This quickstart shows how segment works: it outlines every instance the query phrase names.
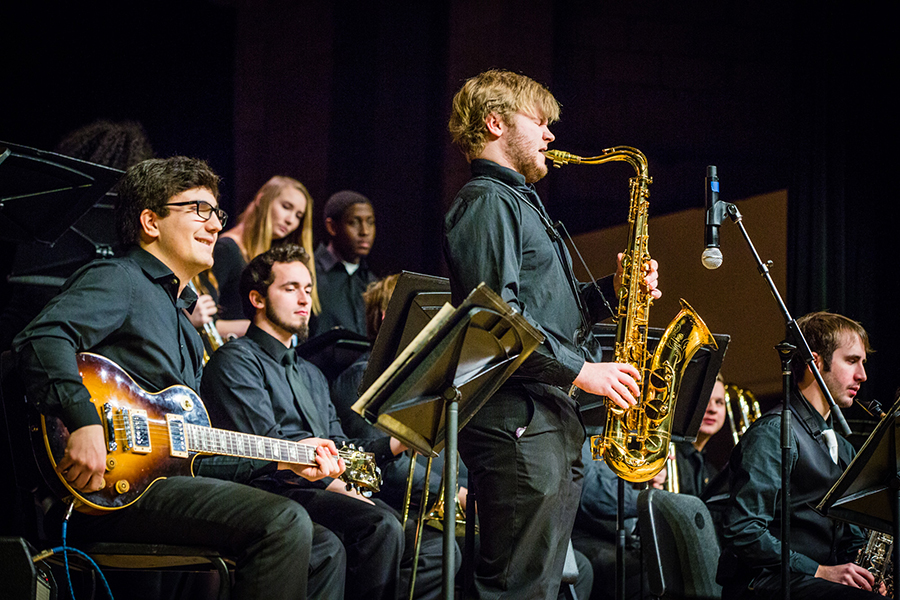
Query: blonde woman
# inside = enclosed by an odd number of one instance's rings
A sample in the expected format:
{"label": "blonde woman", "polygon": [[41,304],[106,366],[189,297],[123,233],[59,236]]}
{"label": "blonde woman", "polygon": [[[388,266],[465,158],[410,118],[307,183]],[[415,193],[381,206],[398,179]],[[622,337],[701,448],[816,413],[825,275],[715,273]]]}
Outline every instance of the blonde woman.
{"label": "blonde woman", "polygon": [[[223,337],[243,336],[250,322],[245,316],[239,291],[240,274],[244,267],[254,258],[277,244],[284,242],[300,244],[311,256],[313,251],[312,240],[312,220],[313,202],[310,194],[303,184],[295,179],[284,176],[274,176],[262,186],[252,201],[239,217],[236,225],[220,236],[214,250],[214,264],[212,271],[219,293],[218,302],[220,310],[217,328]],[[320,309],[315,287],[315,268],[310,264],[311,275],[314,283],[313,298],[313,314],[318,314]]]}

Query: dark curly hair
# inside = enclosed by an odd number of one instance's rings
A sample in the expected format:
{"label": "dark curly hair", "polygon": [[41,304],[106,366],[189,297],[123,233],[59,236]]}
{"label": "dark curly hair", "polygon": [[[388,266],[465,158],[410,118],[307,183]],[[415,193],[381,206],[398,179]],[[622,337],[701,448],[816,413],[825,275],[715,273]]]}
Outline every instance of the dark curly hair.
{"label": "dark curly hair", "polygon": [[166,159],[154,159],[146,160],[129,168],[119,185],[116,207],[116,227],[120,244],[125,248],[139,244],[141,231],[140,214],[147,208],[163,218],[168,216],[169,210],[165,205],[174,196],[194,188],[207,188],[217,199],[219,178],[203,160],[179,156]]}
{"label": "dark curly hair", "polygon": [[267,297],[268,289],[274,281],[273,269],[274,263],[285,263],[300,262],[309,269],[310,263],[310,256],[301,245],[290,243],[285,243],[276,246],[254,258],[242,271],[239,287],[243,308],[246,318],[252,319],[256,311],[249,301],[249,293],[255,290],[263,297]]}
{"label": "dark curly hair", "polygon": [[154,153],[148,140],[146,132],[141,124],[134,121],[114,122],[106,120],[99,120],[70,132],[59,142],[54,151],[68,156],[118,169],[123,171],[137,163],[154,157]]}

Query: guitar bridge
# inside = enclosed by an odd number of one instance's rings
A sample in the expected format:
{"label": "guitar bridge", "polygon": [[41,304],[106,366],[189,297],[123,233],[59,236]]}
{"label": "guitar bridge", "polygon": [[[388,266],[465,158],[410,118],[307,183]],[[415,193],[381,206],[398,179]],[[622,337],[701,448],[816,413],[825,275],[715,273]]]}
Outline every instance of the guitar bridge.
{"label": "guitar bridge", "polygon": [[103,403],[103,416],[106,428],[107,448],[107,453],[112,453],[118,449],[118,445],[116,440],[113,413],[113,407],[108,403]]}

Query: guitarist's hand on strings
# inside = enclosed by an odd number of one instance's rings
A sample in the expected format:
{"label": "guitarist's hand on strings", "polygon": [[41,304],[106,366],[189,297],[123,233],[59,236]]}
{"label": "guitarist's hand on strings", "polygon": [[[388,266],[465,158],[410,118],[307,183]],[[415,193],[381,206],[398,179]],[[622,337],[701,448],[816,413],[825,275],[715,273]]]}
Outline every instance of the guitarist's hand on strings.
{"label": "guitarist's hand on strings", "polygon": [[103,476],[105,472],[107,455],[102,425],[97,424],[80,427],[72,432],[68,440],[64,455],[57,465],[57,472],[76,490],[84,492],[94,492],[100,490],[103,486]]}
{"label": "guitarist's hand on strings", "polygon": [[346,467],[343,459],[339,457],[338,451],[333,441],[319,438],[308,438],[300,441],[304,444],[316,447],[316,458],[317,466],[308,466],[278,462],[278,470],[290,470],[299,476],[309,481],[317,481],[327,477],[336,478],[342,474]]}

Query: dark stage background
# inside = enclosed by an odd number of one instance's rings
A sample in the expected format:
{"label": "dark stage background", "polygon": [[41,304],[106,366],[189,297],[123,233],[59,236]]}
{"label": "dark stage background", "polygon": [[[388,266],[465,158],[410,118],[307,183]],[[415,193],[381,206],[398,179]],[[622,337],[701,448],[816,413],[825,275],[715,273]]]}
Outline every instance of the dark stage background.
{"label": "dark stage background", "polygon": [[[896,36],[870,2],[596,2],[330,2],[160,0],[150,3],[17,3],[1,9],[0,34],[5,51],[0,67],[0,139],[48,150],[67,132],[100,117],[143,122],[157,155],[186,154],[206,158],[223,178],[222,205],[234,216],[264,181],[277,172],[306,182],[315,200],[318,230],[323,202],[332,192],[351,187],[371,197],[377,209],[378,235],[371,262],[382,275],[402,269],[441,274],[440,223],[445,208],[467,176],[467,166],[445,133],[450,99],[465,78],[492,66],[520,71],[548,85],[563,104],[563,120],[553,128],[559,148],[587,156],[613,145],[637,146],[650,158],[653,215],[702,206],[705,165],[718,165],[725,200],[789,189],[788,303],[795,316],[825,307],[862,320],[879,352],[870,359],[870,382],[864,394],[888,402],[897,384],[895,340],[899,332],[893,304],[897,297],[895,207],[884,124],[888,114],[886,84],[896,62]],[[556,171],[538,185],[552,215],[566,222],[573,236],[625,221],[628,167],[618,164]],[[13,248],[3,245],[4,275]],[[761,360],[773,361],[771,348],[760,348]]]}

